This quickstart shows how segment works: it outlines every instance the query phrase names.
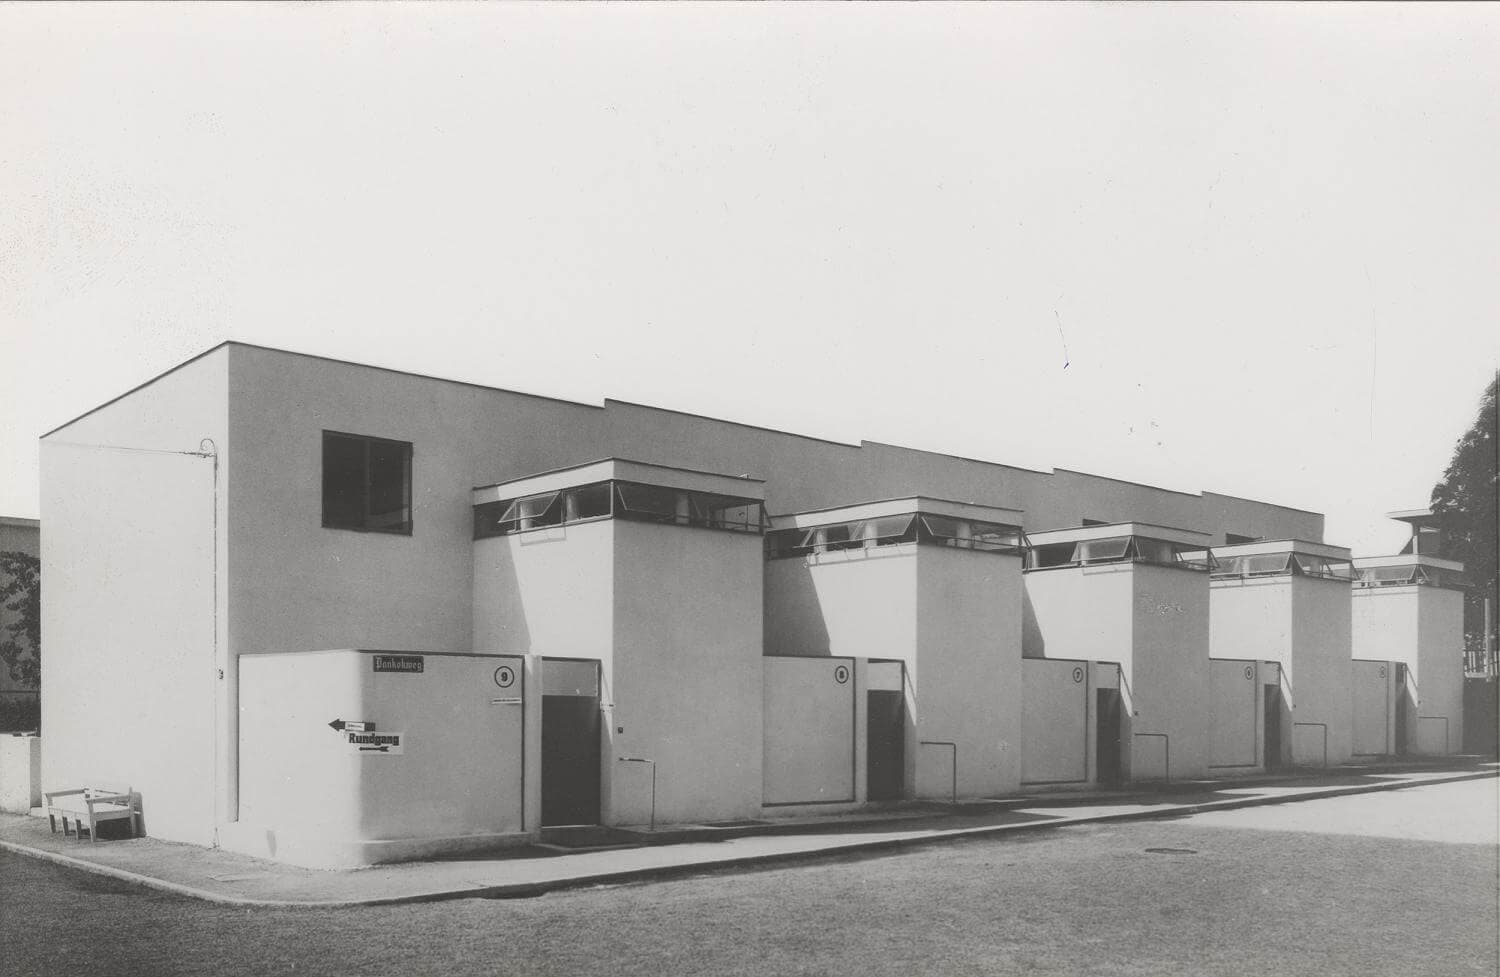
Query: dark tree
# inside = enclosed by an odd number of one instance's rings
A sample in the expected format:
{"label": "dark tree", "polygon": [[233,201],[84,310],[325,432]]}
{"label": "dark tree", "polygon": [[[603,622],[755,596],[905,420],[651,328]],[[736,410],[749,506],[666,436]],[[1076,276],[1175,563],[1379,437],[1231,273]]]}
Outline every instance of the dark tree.
{"label": "dark tree", "polygon": [[0,552],[0,606],[14,615],[0,632],[0,659],[8,668],[11,677],[25,688],[34,689],[39,687],[40,669],[40,560],[35,556],[18,552]]}
{"label": "dark tree", "polygon": [[[1447,471],[1431,493],[1431,509],[1439,516],[1444,538],[1444,555],[1463,562],[1472,586],[1466,597],[1465,628],[1466,647],[1473,653],[1484,648],[1483,619],[1483,600],[1497,598],[1497,514],[1497,446],[1497,388],[1500,378],[1498,373],[1485,392],[1477,419],[1471,428],[1458,442]],[[1494,609],[1500,617],[1500,605]]]}

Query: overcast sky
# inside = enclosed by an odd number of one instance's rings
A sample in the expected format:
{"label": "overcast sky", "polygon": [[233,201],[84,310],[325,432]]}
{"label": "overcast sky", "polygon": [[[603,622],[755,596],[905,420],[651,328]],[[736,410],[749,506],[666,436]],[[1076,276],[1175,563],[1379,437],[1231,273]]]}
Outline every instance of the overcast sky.
{"label": "overcast sky", "polygon": [[1066,467],[1191,491],[1206,489],[1327,512],[1327,540],[1368,554],[1397,546],[1405,534],[1383,512],[1424,505],[1500,356],[1500,9],[1490,5],[567,5],[0,6],[0,514],[36,516],[38,435],[226,338],[592,402],[611,396],[836,439],[884,441],[1038,468]]}

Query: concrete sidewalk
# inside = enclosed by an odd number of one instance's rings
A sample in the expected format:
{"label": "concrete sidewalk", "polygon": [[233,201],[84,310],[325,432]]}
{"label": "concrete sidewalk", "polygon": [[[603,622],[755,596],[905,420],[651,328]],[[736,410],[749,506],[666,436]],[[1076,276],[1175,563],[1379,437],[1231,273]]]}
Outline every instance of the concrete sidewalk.
{"label": "concrete sidewalk", "polygon": [[216,850],[146,838],[88,843],[50,833],[46,818],[0,815],[0,848],[206,900],[247,906],[322,907],[388,904],[461,898],[522,898],[564,888],[655,879],[727,868],[881,851],[948,840],[1105,821],[1156,818],[1500,776],[1500,765],[1471,763],[1440,768],[1343,770],[1307,776],[1197,782],[1164,786],[1152,792],[1102,792],[1037,795],[949,805],[924,804],[900,811],[736,825],[732,830],[665,828],[655,836],[645,830],[631,832],[640,842],[633,847],[570,851],[538,846],[342,872],[304,869]]}

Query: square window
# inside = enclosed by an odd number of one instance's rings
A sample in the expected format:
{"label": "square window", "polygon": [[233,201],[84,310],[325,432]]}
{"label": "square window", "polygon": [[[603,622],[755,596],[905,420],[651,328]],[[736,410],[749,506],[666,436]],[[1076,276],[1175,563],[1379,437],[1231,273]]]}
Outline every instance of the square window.
{"label": "square window", "polygon": [[323,435],[323,527],[407,535],[412,533],[411,504],[411,470],[412,444],[405,442],[325,431]]}

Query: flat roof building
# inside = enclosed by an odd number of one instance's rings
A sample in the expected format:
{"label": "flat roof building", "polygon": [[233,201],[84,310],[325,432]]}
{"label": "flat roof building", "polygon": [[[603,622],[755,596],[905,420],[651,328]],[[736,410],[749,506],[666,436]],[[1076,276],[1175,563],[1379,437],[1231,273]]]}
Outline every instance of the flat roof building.
{"label": "flat roof building", "polygon": [[1014,790],[1020,783],[1021,728],[1020,705],[1022,512],[918,496],[775,517],[766,545],[765,648],[769,655],[862,657],[901,664],[904,680],[899,706],[903,733],[900,757],[900,797],[978,797]]}
{"label": "flat roof building", "polygon": [[[66,787],[101,777],[133,786],[150,835],[326,864],[381,860],[535,834],[550,824],[736,820],[815,804],[854,805],[908,797],[979,796],[1015,790],[1025,777],[1027,741],[1074,743],[1087,779],[1101,776],[1099,746],[1074,733],[1124,736],[1113,776],[1193,777],[1208,770],[1208,572],[1189,555],[1246,536],[1321,540],[1320,514],[1222,495],[1181,493],[1061,469],[1041,472],[874,443],[844,444],[618,401],[583,404],[227,342],[42,437],[42,556],[50,579],[43,609],[43,784]],[[506,761],[485,775],[494,817],[430,810],[466,768],[449,759],[458,730]],[[1027,661],[1066,659],[1046,694],[1086,702],[1064,738],[1026,719]],[[326,808],[338,850],[316,851],[320,829],[268,784],[305,749],[337,774],[296,786],[298,801]],[[400,753],[327,726],[338,719],[374,724],[369,736],[404,734]],[[392,819],[361,808],[375,791],[407,812]],[[1031,767],[1078,768],[1073,752]],[[292,840],[271,852],[266,831]],[[110,736],[94,719],[109,709]]]}
{"label": "flat roof building", "polygon": [[1263,693],[1272,703],[1263,709],[1262,742],[1272,743],[1271,755],[1263,756],[1263,765],[1329,766],[1347,761],[1352,753],[1350,699],[1351,667],[1350,600],[1351,569],[1349,549],[1293,538],[1213,547],[1214,567],[1211,573],[1211,654],[1217,659],[1276,662],[1274,689]]}
{"label": "flat roof building", "polygon": [[[1393,698],[1390,739],[1394,752],[1442,756],[1462,751],[1464,666],[1463,591],[1467,584],[1461,563],[1418,553],[1353,559],[1352,632],[1354,657],[1388,666]],[[1361,707],[1367,715],[1376,711],[1368,704]]]}
{"label": "flat roof building", "polygon": [[1180,779],[1206,776],[1209,763],[1209,632],[1208,533],[1160,525],[1133,522],[1030,532],[1024,584],[1024,646],[1026,657],[1111,662],[1118,666],[1120,700],[1117,759],[1100,753],[1099,763],[1131,780]]}

